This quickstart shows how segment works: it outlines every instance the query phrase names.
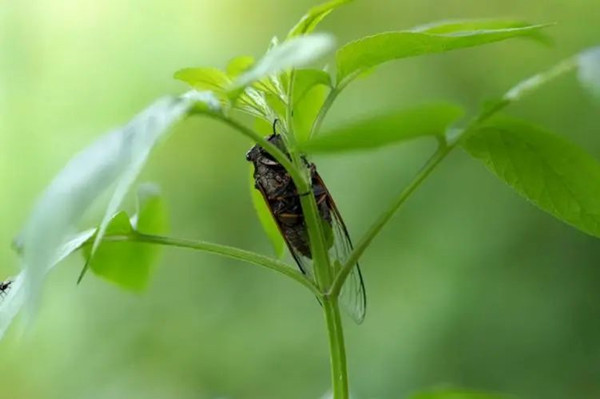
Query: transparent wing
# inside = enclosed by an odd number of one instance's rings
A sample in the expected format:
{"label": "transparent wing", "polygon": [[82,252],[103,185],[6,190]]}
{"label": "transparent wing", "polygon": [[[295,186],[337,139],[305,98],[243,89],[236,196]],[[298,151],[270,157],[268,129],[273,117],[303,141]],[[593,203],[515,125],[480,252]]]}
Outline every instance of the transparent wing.
{"label": "transparent wing", "polygon": [[[340,295],[340,303],[348,315],[358,324],[362,323],[365,317],[366,311],[366,292],[363,278],[358,262],[354,267],[343,285]],[[348,232],[341,216],[331,197],[332,196],[328,196],[328,203],[331,209],[333,240],[333,244],[329,252],[335,268],[336,272],[341,268],[348,258],[353,248]]]}

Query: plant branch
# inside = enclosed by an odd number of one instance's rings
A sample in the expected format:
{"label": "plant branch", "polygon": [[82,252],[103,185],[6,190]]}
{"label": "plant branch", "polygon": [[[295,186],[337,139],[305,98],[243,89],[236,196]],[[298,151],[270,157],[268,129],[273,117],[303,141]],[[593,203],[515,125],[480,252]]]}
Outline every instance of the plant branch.
{"label": "plant branch", "polygon": [[328,296],[337,297],[346,279],[359,259],[372,241],[398,210],[454,147],[442,144],[417,174],[409,184],[391,204],[371,226],[358,243],[352,252],[333,282],[331,289]]}
{"label": "plant branch", "polygon": [[[300,195],[301,206],[308,235],[313,262],[313,269],[317,285],[321,292],[327,292],[332,282],[332,275],[328,251],[323,231],[322,219],[313,192],[311,170],[304,159],[296,150],[296,142],[293,130],[293,90],[295,73],[293,69],[290,74],[290,80],[288,90],[288,104],[286,112],[289,140],[292,144],[289,149],[291,158],[294,166],[305,173],[306,178],[295,182],[298,194],[310,193],[310,195]],[[328,334],[331,376],[334,399],[348,399],[348,380],[343,330],[337,296],[332,298],[321,296],[321,301],[324,313]]]}
{"label": "plant branch", "polygon": [[263,148],[271,155],[287,170],[294,181],[299,180],[303,180],[302,175],[300,171],[281,150],[261,136],[260,134],[236,121],[219,113],[211,113],[201,112],[200,114],[208,116],[223,122],[238,131],[258,144]]}
{"label": "plant branch", "polygon": [[203,241],[199,241],[144,234],[134,232],[129,234],[109,235],[103,237],[103,241],[108,242],[121,242],[125,241],[160,245],[174,247],[191,249],[216,254],[226,257],[251,263],[280,273],[295,280],[309,289],[318,297],[323,296],[313,282],[297,271],[285,263],[269,257],[249,251],[229,246]]}
{"label": "plant branch", "polygon": [[298,194],[310,193],[312,195],[300,195],[301,206],[308,234],[310,247],[313,260],[313,265],[316,282],[318,287],[324,292],[329,289],[330,284],[332,280],[330,270],[329,258],[321,223],[321,218],[312,189],[312,176],[307,164],[303,157],[301,157],[297,150],[293,127],[293,95],[295,71],[293,69],[290,74],[290,79],[288,87],[288,104],[286,110],[286,119],[288,130],[288,140],[291,144],[288,150],[293,164],[297,170],[302,171],[304,178],[296,179],[292,175]]}
{"label": "plant branch", "polygon": [[339,94],[341,90],[337,87],[333,87],[329,92],[317,116],[314,121],[310,131],[309,138],[311,138],[319,132],[322,124],[329,110]]}
{"label": "plant branch", "polygon": [[323,308],[327,326],[330,351],[331,375],[333,390],[333,399],[345,399],[349,398],[347,364],[342,322],[337,297],[325,297],[323,300]]}
{"label": "plant branch", "polygon": [[361,73],[355,73],[350,75],[340,82],[334,87],[330,91],[319,111],[319,112],[313,123],[309,136],[309,139],[318,133],[325,118],[333,103],[337,98],[337,97],[346,86],[357,77]]}
{"label": "plant branch", "polygon": [[477,128],[498,112],[529,94],[543,85],[575,69],[578,65],[576,58],[571,57],[542,72],[520,82],[504,94],[500,100],[492,104],[492,106],[484,109],[453,137],[449,143],[446,139],[440,141],[440,145],[437,150],[411,182],[391,205],[373,224],[357,245],[333,282],[331,289],[327,295],[335,296],[339,295],[344,282],[359,259],[374,238],[402,205],[446,156],[450,151],[476,131]]}

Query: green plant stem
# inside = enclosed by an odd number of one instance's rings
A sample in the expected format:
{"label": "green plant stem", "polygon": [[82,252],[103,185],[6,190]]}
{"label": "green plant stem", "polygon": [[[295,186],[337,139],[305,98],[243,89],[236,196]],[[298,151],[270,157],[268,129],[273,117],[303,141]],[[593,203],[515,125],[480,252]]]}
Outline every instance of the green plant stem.
{"label": "green plant stem", "polygon": [[275,259],[249,251],[229,246],[207,242],[144,234],[134,232],[129,234],[109,235],[104,236],[102,241],[109,242],[121,242],[125,241],[152,244],[174,247],[191,249],[216,254],[226,257],[247,262],[273,270],[293,279],[311,290],[320,299],[322,295],[313,282],[308,279],[302,274],[283,262]]}
{"label": "green plant stem", "polygon": [[[305,179],[293,180],[299,194],[309,193],[311,195],[301,195],[300,198],[302,210],[308,234],[313,263],[313,269],[317,285],[322,293],[328,291],[332,281],[332,275],[328,251],[323,230],[322,220],[313,191],[311,170],[307,166],[305,160],[297,153],[296,142],[293,130],[293,89],[295,72],[291,71],[288,95],[287,119],[288,133],[291,142],[290,155],[294,166],[305,173]],[[333,395],[334,399],[348,399],[348,382],[345,347],[342,325],[337,297],[328,297],[322,296],[321,301],[327,328],[330,353],[330,365]]]}
{"label": "green plant stem", "polygon": [[[310,177],[307,173],[306,166],[300,156],[297,152],[294,145],[290,149],[290,159],[275,146],[266,140],[254,131],[235,121],[220,114],[206,114],[222,121],[256,142],[271,154],[286,170],[290,175],[296,186],[299,193],[312,193],[312,186]],[[331,281],[329,266],[329,259],[324,243],[325,242],[320,223],[320,218],[314,195],[301,195],[301,204],[308,232],[314,264],[316,280],[323,293],[328,288]],[[291,122],[292,114],[290,108],[292,104],[291,98],[292,92],[288,99],[288,136],[293,138],[293,127]],[[290,88],[294,84],[290,82]],[[291,144],[295,144],[293,140]]]}
{"label": "green plant stem", "polygon": [[286,119],[288,130],[288,141],[290,145],[289,151],[293,166],[298,170],[303,172],[303,178],[296,179],[292,175],[297,191],[300,195],[301,206],[308,233],[311,252],[313,260],[313,267],[316,281],[319,288],[324,292],[329,288],[332,280],[328,252],[325,244],[325,240],[322,227],[321,218],[312,189],[312,178],[311,173],[305,161],[298,152],[296,146],[296,141],[293,129],[293,93],[295,72],[293,69],[290,73],[290,79],[288,89],[288,102],[286,110]]}
{"label": "green plant stem", "polygon": [[261,136],[260,134],[238,122],[219,113],[201,112],[198,114],[201,114],[216,119],[224,123],[237,130],[245,136],[257,143],[276,159],[288,172],[294,181],[304,180],[300,171],[281,150]]}
{"label": "green plant stem", "polygon": [[335,297],[339,294],[346,279],[363,253],[368,247],[372,241],[397,211],[448,154],[454,147],[442,144],[408,185],[372,225],[357,244],[334,281],[328,295]]}
{"label": "green plant stem", "polygon": [[341,91],[340,87],[335,87],[331,89],[326,98],[314,121],[309,134],[309,139],[316,135],[320,129],[326,115],[334,102]]}
{"label": "green plant stem", "polygon": [[333,396],[334,399],[348,399],[349,395],[348,382],[347,366],[344,336],[340,312],[337,297],[324,297],[322,302],[328,333],[328,337],[330,352],[331,375]]}
{"label": "green plant stem", "polygon": [[373,239],[377,235],[398,209],[428,176],[453,148],[469,137],[480,126],[490,118],[508,106],[524,97],[540,87],[573,70],[578,66],[576,57],[571,57],[542,72],[520,82],[503,95],[503,97],[489,108],[484,110],[457,133],[450,143],[442,140],[438,149],[412,181],[391,205],[370,228],[360,241],[341,270],[336,277],[332,285],[329,295],[338,295],[347,277],[361,256]]}
{"label": "green plant stem", "polygon": [[[221,114],[207,113],[206,115],[222,121],[256,142],[273,156],[288,172],[294,182],[299,193],[312,193],[312,183],[305,164],[293,145],[290,149],[290,159],[275,146],[251,129]],[[300,199],[309,237],[314,264],[315,276],[322,293],[329,288],[331,280],[328,253],[324,245],[325,241],[320,222],[320,218],[314,195],[302,195]],[[292,113],[289,109],[292,105],[292,92],[288,100],[288,135],[293,138],[293,129],[291,121]],[[293,83],[289,82],[292,88]]]}
{"label": "green plant stem", "polygon": [[337,97],[345,87],[355,79],[362,72],[357,72],[350,75],[340,82],[334,87],[330,91],[327,96],[316,117],[310,130],[309,139],[311,138],[319,132],[322,124],[327,114]]}

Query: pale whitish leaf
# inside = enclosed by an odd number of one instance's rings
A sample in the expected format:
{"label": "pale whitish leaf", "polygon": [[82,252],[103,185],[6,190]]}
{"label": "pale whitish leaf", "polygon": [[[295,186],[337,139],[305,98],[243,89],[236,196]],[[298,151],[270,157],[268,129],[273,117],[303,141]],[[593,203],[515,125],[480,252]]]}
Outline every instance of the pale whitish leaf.
{"label": "pale whitish leaf", "polygon": [[533,25],[514,28],[501,28],[479,29],[471,31],[462,31],[451,34],[437,34],[412,31],[406,31],[388,32],[366,37],[349,43],[338,50],[336,54],[337,74],[337,80],[338,84],[347,78],[357,76],[368,69],[389,61],[403,58],[443,52],[464,48],[472,47],[516,37],[528,37],[548,25]]}
{"label": "pale whitish leaf", "polygon": [[339,7],[351,1],[352,0],[333,0],[326,3],[311,8],[291,30],[288,34],[288,39],[291,38],[312,32],[322,20],[334,10]]}
{"label": "pale whitish leaf", "polygon": [[302,36],[294,38],[272,47],[250,70],[240,75],[234,83],[232,90],[236,90],[244,87],[267,76],[279,73],[287,69],[304,67],[312,63],[321,58],[333,49],[335,42],[333,36],[321,33]]}
{"label": "pale whitish leaf", "polygon": [[581,53],[578,58],[579,67],[578,76],[581,83],[588,90],[600,101],[600,47],[595,47]]}
{"label": "pale whitish leaf", "polygon": [[82,152],[74,157],[54,179],[37,202],[26,225],[22,236],[24,248],[23,259],[24,268],[27,270],[25,284],[29,301],[33,310],[47,269],[52,262],[54,255],[73,227],[93,202],[112,186],[113,191],[103,219],[99,226],[93,246],[94,253],[112,216],[116,211],[129,188],[145,163],[152,149],[163,136],[171,125],[178,120],[193,106],[199,101],[205,102],[205,106],[212,109],[218,106],[218,101],[207,93],[191,92],[179,98],[163,98],[158,100],[122,128],[104,135]]}
{"label": "pale whitish leaf", "polygon": [[559,136],[522,121],[505,118],[490,121],[478,129],[462,143],[463,147],[475,158],[481,161],[495,174],[521,195],[555,217],[590,235],[600,237],[600,163],[580,147]]}
{"label": "pale whitish leaf", "polygon": [[[18,275],[14,280],[6,296],[0,300],[0,340],[22,307],[25,297],[24,283],[26,270]],[[48,269],[44,271],[44,274],[48,273],[52,268],[72,253],[82,247],[82,245],[90,240],[97,230],[94,228],[82,232],[68,239],[64,244],[60,246],[54,257],[53,261],[48,264]]]}

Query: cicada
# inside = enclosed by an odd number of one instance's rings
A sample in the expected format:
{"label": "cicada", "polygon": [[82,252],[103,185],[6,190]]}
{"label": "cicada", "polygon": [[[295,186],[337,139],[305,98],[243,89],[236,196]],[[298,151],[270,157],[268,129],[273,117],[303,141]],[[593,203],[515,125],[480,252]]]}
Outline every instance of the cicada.
{"label": "cicada", "polygon": [[[300,200],[300,195],[307,195],[311,193],[299,193],[291,177],[284,167],[257,143],[247,152],[246,159],[253,163],[255,188],[260,191],[293,258],[302,273],[313,279],[312,258],[309,239]],[[325,234],[331,262],[336,271],[343,265],[353,249],[347,228],[333,199],[317,170],[315,165],[302,158],[311,173],[312,193],[315,198]],[[363,279],[358,262],[343,286],[340,296],[340,303],[347,313],[359,324],[364,320],[366,309],[366,293]],[[282,136],[275,132],[265,139],[289,156]]]}

